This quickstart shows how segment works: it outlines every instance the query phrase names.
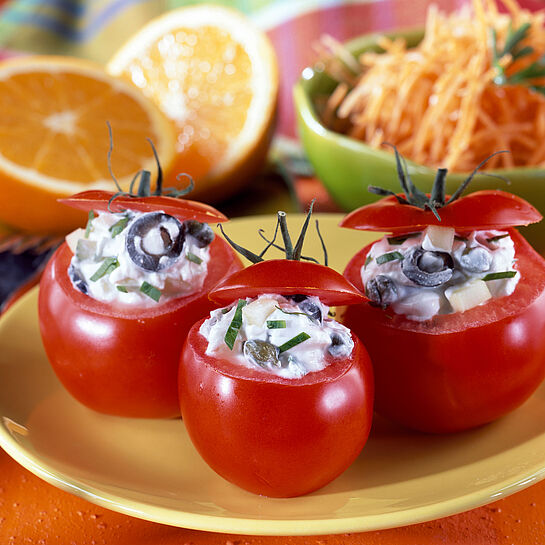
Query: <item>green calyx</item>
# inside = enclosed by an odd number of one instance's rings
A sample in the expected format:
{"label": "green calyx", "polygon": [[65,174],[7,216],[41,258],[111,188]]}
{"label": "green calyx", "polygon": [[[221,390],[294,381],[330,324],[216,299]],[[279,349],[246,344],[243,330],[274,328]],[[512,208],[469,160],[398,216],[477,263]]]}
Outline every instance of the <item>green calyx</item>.
{"label": "green calyx", "polygon": [[[304,260],[319,263],[316,259],[302,254],[303,245],[312,213],[314,203],[314,199],[310,205],[307,215],[295,244],[293,244],[287,225],[286,213],[282,211],[278,211],[276,224],[273,238],[269,240],[264,234],[264,230],[260,228],[258,232],[267,244],[261,252],[257,254],[241,246],[235,242],[225,233],[221,224],[217,224],[226,241],[237,251],[252,263],[256,263],[264,261],[263,255],[272,247],[284,251],[286,260],[293,260],[297,261]],[[324,255],[324,263],[327,267],[328,261],[328,257],[326,247],[319,229],[319,224],[317,219],[315,223],[317,233],[321,244]],[[283,246],[276,244],[276,240],[279,230],[283,240]]]}
{"label": "green calyx", "polygon": [[383,144],[392,147],[395,153],[397,174],[404,196],[399,195],[392,191],[375,186],[368,186],[368,191],[375,194],[383,196],[394,196],[400,204],[415,206],[424,210],[431,210],[438,220],[442,221],[437,210],[459,199],[469,184],[477,174],[498,178],[509,183],[507,179],[499,175],[481,172],[478,171],[494,156],[501,153],[508,153],[504,150],[495,152],[481,162],[460,185],[452,195],[447,199],[445,191],[446,179],[448,171],[446,168],[438,168],[431,192],[429,195],[423,192],[417,188],[410,177],[405,159],[399,153],[396,147],[391,144]]}
{"label": "green calyx", "polygon": [[[184,177],[188,179],[188,186],[180,190],[174,187],[163,188],[163,174],[157,152],[151,139],[147,138],[153,152],[157,167],[157,178],[154,191],[151,191],[151,172],[143,169],[136,173],[130,183],[129,191],[123,191],[113,172],[111,164],[111,156],[113,149],[113,138],[111,124],[107,122],[110,144],[109,150],[107,155],[108,169],[118,191],[111,197],[108,203],[108,209],[111,211],[110,207],[114,200],[120,196],[131,197],[170,196],[169,197],[179,198],[184,196],[193,190],[194,186],[194,180],[189,174],[183,173],[177,175],[177,181]],[[134,189],[135,185],[138,181],[138,185],[135,193]]]}

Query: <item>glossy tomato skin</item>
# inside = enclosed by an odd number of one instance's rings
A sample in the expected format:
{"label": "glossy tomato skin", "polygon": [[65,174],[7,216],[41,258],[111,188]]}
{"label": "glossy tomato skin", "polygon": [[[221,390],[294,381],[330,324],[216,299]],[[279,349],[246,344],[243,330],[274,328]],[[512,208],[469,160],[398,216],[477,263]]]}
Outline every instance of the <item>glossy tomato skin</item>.
{"label": "glossy tomato skin", "polygon": [[208,292],[224,276],[241,268],[242,264],[223,240],[216,237],[210,245],[211,259],[208,265],[208,274],[202,289],[195,294],[177,299],[149,308],[120,307],[97,301],[75,289],[67,273],[72,254],[66,243],[62,244],[48,264],[41,279],[39,297],[39,322],[43,343],[50,362],[60,381],[75,398],[88,407],[103,413],[128,417],[166,418],[179,416],[177,377],[179,359],[184,339],[191,325],[215,307],[208,299]]}
{"label": "glossy tomato skin", "polygon": [[[437,316],[425,322],[415,322],[367,303],[348,308],[343,321],[364,341],[373,363],[375,378],[377,413],[412,429],[435,433],[454,432],[471,428],[493,421],[522,404],[537,388],[545,376],[545,262],[516,230],[509,230],[515,245],[517,264],[521,277],[513,295],[495,299],[462,313]],[[360,271],[371,244],[352,258],[345,271],[345,277],[363,291]]]}
{"label": "glossy tomato skin", "polygon": [[229,481],[253,493],[274,497],[292,497],[308,493],[327,484],[345,470],[356,458],[365,444],[370,430],[373,408],[373,378],[369,357],[361,342],[353,335],[355,346],[350,358],[331,361],[330,365],[320,372],[311,373],[300,379],[285,379],[264,371],[253,370],[205,354],[207,340],[198,332],[202,321],[193,326],[189,333],[182,354],[179,377],[179,393],[182,415],[191,440],[205,461],[220,475]]}

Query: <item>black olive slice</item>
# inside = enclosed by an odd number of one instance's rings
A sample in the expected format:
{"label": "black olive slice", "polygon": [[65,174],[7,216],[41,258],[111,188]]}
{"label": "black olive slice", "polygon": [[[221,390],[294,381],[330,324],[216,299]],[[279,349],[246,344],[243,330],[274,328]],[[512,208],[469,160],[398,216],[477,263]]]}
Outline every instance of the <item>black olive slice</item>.
{"label": "black olive slice", "polygon": [[292,295],[286,295],[284,296],[285,298],[293,301],[296,303],[300,303],[308,298],[306,295],[300,294],[296,294]]}
{"label": "black olive slice", "polygon": [[445,283],[452,277],[454,264],[452,257],[449,253],[437,251],[427,251],[420,247],[415,247],[406,254],[401,265],[402,271],[407,278],[418,285],[426,287],[436,287]]}
{"label": "black olive slice", "polygon": [[[126,241],[126,248],[130,258],[135,264],[143,269],[156,272],[170,266],[181,254],[184,241],[184,230],[181,223],[174,217],[161,212],[154,212],[143,215],[132,223],[127,234]],[[155,229],[162,242],[162,248],[157,254],[146,250],[145,238]],[[165,226],[166,222],[176,222],[178,229],[177,235],[172,239],[168,230]]]}
{"label": "black olive slice", "polygon": [[284,297],[297,303],[302,312],[308,315],[312,319],[316,321],[321,324],[322,322],[322,313],[320,307],[311,301],[309,300],[308,296],[301,294],[296,294],[292,295],[285,295]]}
{"label": "black olive slice", "polygon": [[199,248],[203,248],[207,246],[212,242],[214,238],[214,234],[211,228],[208,224],[199,222],[195,220],[186,220],[183,224],[186,234],[192,236],[195,240],[196,244]]}
{"label": "black olive slice", "polygon": [[467,250],[462,254],[459,261],[462,268],[470,272],[484,272],[490,269],[492,258],[491,254],[483,247],[476,247]]}
{"label": "black olive slice", "polygon": [[341,331],[335,331],[330,334],[331,344],[328,348],[328,352],[334,357],[344,357],[349,355],[352,349],[351,338],[349,333]]}
{"label": "black olive slice", "polygon": [[318,305],[307,299],[298,304],[301,311],[305,313],[312,319],[321,324],[322,322],[322,313],[320,308]]}
{"label": "black olive slice", "polygon": [[258,340],[249,340],[244,342],[243,347],[243,353],[247,360],[261,367],[280,367],[281,365],[279,358],[279,348],[273,344],[266,341]]}
{"label": "black olive slice", "polygon": [[398,296],[397,288],[395,282],[390,278],[384,275],[378,275],[367,282],[365,289],[367,297],[375,304],[385,307],[394,302]]}
{"label": "black olive slice", "polygon": [[85,294],[88,294],[88,286],[81,273],[81,272],[72,265],[70,265],[68,269],[68,274],[74,286],[80,291]]}

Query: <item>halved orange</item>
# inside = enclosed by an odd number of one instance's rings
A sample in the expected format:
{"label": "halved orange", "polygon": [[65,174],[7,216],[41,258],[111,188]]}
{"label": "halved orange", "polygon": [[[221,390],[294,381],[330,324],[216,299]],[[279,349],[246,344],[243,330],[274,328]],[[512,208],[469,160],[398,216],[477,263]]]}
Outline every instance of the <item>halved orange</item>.
{"label": "halved orange", "polygon": [[121,76],[131,81],[160,106],[162,110],[175,124],[177,135],[176,149],[177,155],[170,182],[175,184],[174,176],[178,171],[187,173],[195,177],[196,185],[192,197],[215,201],[235,192],[262,166],[271,139],[278,91],[278,73],[275,53],[266,35],[252,25],[247,18],[235,10],[214,5],[203,4],[175,9],[154,20],[140,30],[116,53],[107,66],[110,73]]}
{"label": "halved orange", "polygon": [[81,59],[36,56],[11,59],[0,63],[0,221],[27,231],[65,233],[83,223],[85,219],[82,213],[57,203],[57,199],[88,189],[116,190],[107,165],[109,142],[107,122],[111,123],[114,143],[112,165],[115,176],[125,188],[134,174],[141,168],[156,172],[152,148],[145,138],[151,138],[156,148],[163,168],[168,169],[173,161],[175,136],[170,122],[153,103],[127,82],[109,75],[102,67]]}

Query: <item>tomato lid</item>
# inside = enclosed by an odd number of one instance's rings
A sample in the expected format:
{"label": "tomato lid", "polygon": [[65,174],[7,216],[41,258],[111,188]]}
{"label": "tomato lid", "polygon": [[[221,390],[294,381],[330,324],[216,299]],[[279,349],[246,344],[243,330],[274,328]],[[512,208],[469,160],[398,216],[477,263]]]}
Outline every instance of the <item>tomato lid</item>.
{"label": "tomato lid", "polygon": [[399,202],[397,197],[392,195],[353,211],[340,222],[340,226],[352,229],[398,233],[424,228],[429,225],[452,227],[465,231],[474,230],[499,229],[526,225],[538,222],[543,218],[538,210],[525,200],[513,194],[498,190],[482,190],[470,194],[437,209],[438,219],[431,210]]}
{"label": "tomato lid", "polygon": [[319,297],[322,302],[330,306],[362,303],[368,299],[339,273],[331,268],[316,263],[282,259],[276,259],[256,263],[234,273],[215,286],[208,295],[210,299],[219,304],[229,304],[240,298],[255,297],[265,293],[288,295],[300,294]]}
{"label": "tomato lid", "polygon": [[142,212],[162,211],[181,220],[193,219],[203,223],[212,223],[229,221],[226,216],[211,206],[200,202],[172,197],[155,195],[141,197],[137,197],[126,194],[118,196],[110,203],[115,193],[101,190],[90,190],[78,193],[68,198],[59,199],[60,202],[74,208],[86,211],[105,211],[114,213],[123,211],[127,209]]}

